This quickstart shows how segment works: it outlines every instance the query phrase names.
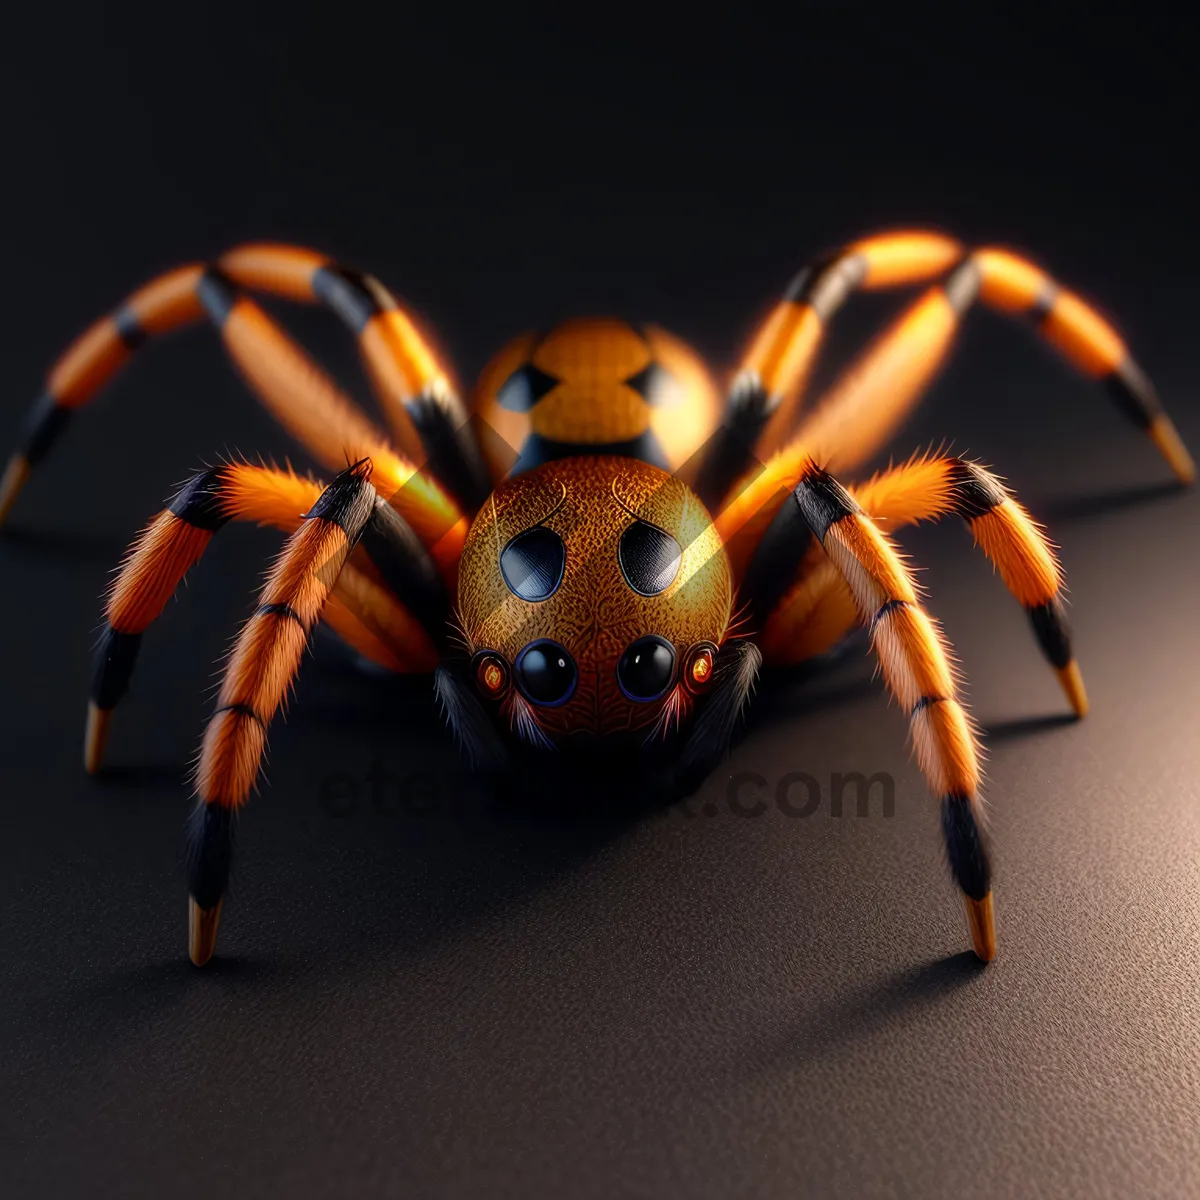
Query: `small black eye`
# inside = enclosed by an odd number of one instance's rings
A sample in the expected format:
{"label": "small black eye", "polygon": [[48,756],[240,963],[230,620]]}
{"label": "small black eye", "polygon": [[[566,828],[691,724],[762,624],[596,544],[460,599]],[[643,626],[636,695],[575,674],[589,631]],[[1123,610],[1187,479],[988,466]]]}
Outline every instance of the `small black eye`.
{"label": "small black eye", "polygon": [[633,590],[643,596],[657,595],[669,587],[678,573],[681,561],[681,548],[674,536],[644,521],[638,520],[626,529],[619,542],[618,553],[619,564],[626,580]]}
{"label": "small black eye", "polygon": [[523,649],[516,660],[515,671],[520,688],[528,698],[535,703],[547,706],[556,706],[568,700],[574,691],[577,680],[577,667],[570,654],[558,643],[544,639],[531,643]]}
{"label": "small black eye", "polygon": [[630,699],[641,702],[651,701],[660,697],[668,688],[674,675],[675,653],[673,646],[664,639],[654,635],[647,635],[631,643],[619,661],[617,670],[618,682],[624,692]]}
{"label": "small black eye", "polygon": [[565,545],[557,533],[543,526],[537,526],[518,535],[507,544],[500,555],[501,572],[509,589],[520,598],[534,602],[547,599],[556,591],[562,579],[565,565]]}

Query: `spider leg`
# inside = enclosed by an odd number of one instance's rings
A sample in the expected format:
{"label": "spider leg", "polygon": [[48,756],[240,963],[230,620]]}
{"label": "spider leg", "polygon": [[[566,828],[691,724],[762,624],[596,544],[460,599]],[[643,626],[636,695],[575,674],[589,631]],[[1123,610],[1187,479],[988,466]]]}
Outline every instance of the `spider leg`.
{"label": "spider leg", "polygon": [[729,393],[725,422],[706,446],[696,474],[695,490],[710,508],[716,507],[740,478],[755,467],[756,457],[777,440],[779,428],[790,429],[826,326],[854,291],[880,289],[936,279],[962,257],[964,247],[952,238],[918,231],[900,231],[862,240],[810,264],[798,273],[757,331],[736,372]]}
{"label": "spider leg", "polygon": [[[726,534],[747,526],[753,517],[759,533],[796,484],[811,454],[841,472],[860,464],[886,443],[945,361],[965,312],[977,298],[999,312],[1032,317],[1044,338],[1084,374],[1102,381],[1118,403],[1147,434],[1182,482],[1193,482],[1196,468],[1148,378],[1133,359],[1121,337],[1095,309],[1026,260],[999,249],[978,249],[965,258],[960,243],[936,235],[900,232],[862,240],[802,273],[761,329],[735,378],[725,425],[709,443],[698,477],[705,502],[726,509]],[[934,280],[958,263],[942,284],[927,290],[830,391],[790,440],[803,384],[819,346],[821,331],[852,291],[879,289]]]}
{"label": "spider leg", "polygon": [[353,333],[393,434],[415,460],[419,455],[412,436],[417,434],[425,465],[471,513],[477,510],[490,494],[491,485],[483,459],[470,428],[467,411],[448,374],[409,310],[375,277],[354,271],[314,251],[294,246],[266,243],[240,246],[219,259],[218,268],[242,286],[283,295],[307,303],[318,302],[332,310]]}
{"label": "spider leg", "polygon": [[[1072,648],[1062,600],[1063,576],[1052,546],[1040,528],[994,474],[975,463],[953,456],[920,456],[849,490],[857,503],[884,531],[953,514],[962,518],[1008,588],[1027,612],[1042,652],[1051,665],[1077,717],[1088,711],[1086,690]],[[753,600],[763,626],[762,645],[770,661],[796,663],[830,648],[852,625],[856,616],[850,593],[838,584],[814,544],[797,572],[792,566],[795,544],[808,526],[795,505],[783,505],[753,558],[743,588]]]}
{"label": "spider leg", "polygon": [[873,519],[889,532],[902,526],[954,514],[965,521],[976,542],[996,568],[1007,588],[1027,612],[1043,655],[1052,666],[1077,717],[1088,712],[1087,694],[1073,651],[1062,598],[1063,576],[1054,549],[1042,530],[999,479],[977,463],[955,456],[917,456],[907,464],[881,473],[851,490],[856,500]]}
{"label": "spider leg", "polygon": [[794,559],[809,554],[814,536],[852,598],[859,619],[867,627],[887,685],[908,716],[918,763],[941,807],[942,823],[950,867],[964,898],[975,953],[986,962],[995,955],[995,941],[990,862],[984,833],[977,737],[958,698],[947,645],[939,629],[920,604],[912,576],[891,543],[843,487],[811,462],[795,488],[791,504],[801,518],[779,531],[791,539]]}
{"label": "spider leg", "polygon": [[368,479],[370,463],[359,463],[342,473],[323,491],[285,547],[261,592],[259,607],[242,628],[226,667],[222,688],[204,736],[196,780],[197,805],[188,827],[189,953],[194,964],[203,966],[213,953],[232,857],[233,816],[246,802],[256,782],[265,748],[268,723],[290,694],[311,631],[320,618],[354,547],[376,508],[377,497]]}
{"label": "spider leg", "polygon": [[[286,472],[233,462],[195,475],[150,523],[134,543],[108,596],[106,628],[97,648],[84,749],[85,769],[94,774],[100,767],[114,711],[127,692],[145,631],[156,621],[187,572],[201,557],[215,533],[230,520],[256,522],[294,535],[324,491],[324,484]],[[398,672],[434,670],[445,641],[448,603],[442,582],[431,560],[400,516],[380,499],[370,516],[361,538],[334,585],[321,616],[341,638],[371,660]]]}
{"label": "spider leg", "polygon": [[938,286],[929,289],[837,381],[798,430],[797,438],[833,470],[851,471],[883,448],[912,410],[949,355],[964,315],[977,300],[1002,314],[1023,316],[1083,375],[1103,382],[1118,406],[1149,437],[1181,483],[1195,482],[1196,466],[1149,378],[1133,359],[1120,335],[1093,307],[1030,262],[1006,251],[988,248],[975,251]]}
{"label": "spider leg", "polygon": [[[153,280],[85,332],[60,358],[30,416],[23,446],[12,456],[0,485],[0,524],[6,517],[34,466],[49,452],[74,411],[88,403],[148,339],[209,317],[219,329],[230,356],[268,409],[327,469],[337,470],[365,455],[376,463],[376,483],[397,496],[396,505],[430,545],[462,522],[461,512],[438,484],[393,450],[385,437],[332,381],[239,287],[252,287],[294,300],[324,303],[355,331],[374,380],[411,459],[435,461],[452,487],[476,503],[487,481],[478,459],[460,402],[412,322],[385,290],[369,277],[357,276],[315,253],[283,247],[246,247],[224,256],[216,267],[186,266]],[[404,408],[405,388],[416,389]]]}

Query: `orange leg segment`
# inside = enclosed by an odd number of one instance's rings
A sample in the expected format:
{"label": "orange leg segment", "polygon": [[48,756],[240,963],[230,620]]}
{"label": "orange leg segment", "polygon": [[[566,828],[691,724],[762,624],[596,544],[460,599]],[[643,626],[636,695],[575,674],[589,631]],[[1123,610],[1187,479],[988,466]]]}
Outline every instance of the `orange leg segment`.
{"label": "orange leg segment", "polygon": [[189,826],[189,955],[196,965],[203,965],[212,955],[232,856],[232,816],[246,802],[256,782],[265,748],[268,725],[291,691],[311,631],[325,607],[351,551],[374,512],[376,496],[369,482],[369,464],[359,463],[340,475],[320,496],[286,546],[261,593],[259,607],[242,629],[226,668],[217,706],[203,738],[196,787],[198,804]]}
{"label": "orange leg segment", "polygon": [[[250,521],[295,534],[323,492],[321,483],[286,472],[236,462],[203,472],[193,478],[135,541],[109,594],[106,611],[107,625],[99,646],[89,705],[84,752],[85,767],[91,774],[99,770],[114,711],[129,687],[143,634],[160,615],[189,569],[200,559],[216,531],[230,520]],[[399,672],[432,670],[439,661],[433,638],[425,624],[391,589],[364,546],[358,546],[338,578],[321,616],[343,640],[377,663]]]}
{"label": "orange leg segment", "polygon": [[816,406],[810,419],[801,426],[796,441],[834,470],[852,470],[884,447],[946,360],[964,314],[977,299],[1001,314],[1026,317],[1081,375],[1103,382],[1115,401],[1137,426],[1145,431],[1181,483],[1194,483],[1196,467],[1148,377],[1133,359],[1120,335],[1096,309],[1030,262],[1007,251],[986,248],[973,253],[940,286],[930,289],[855,363]]}
{"label": "orange leg segment", "polygon": [[883,528],[889,530],[917,522],[955,514],[965,521],[979,546],[995,566],[1006,586],[1027,612],[1044,656],[1050,662],[1076,715],[1085,716],[1089,705],[1082,677],[1071,647],[1062,596],[1063,581],[1060,565],[1045,534],[996,476],[977,464],[957,456],[919,456],[906,464],[882,473],[851,490],[857,503]]}
{"label": "orange leg segment", "polygon": [[913,578],[892,544],[844,489],[823,471],[809,463],[793,495],[804,524],[795,541],[797,557],[804,553],[814,535],[849,590],[861,621],[869,628],[873,647],[889,689],[908,715],[918,763],[941,807],[943,832],[951,869],[964,898],[975,953],[986,962],[995,955],[995,942],[990,863],[984,834],[977,737],[958,698],[948,648],[939,629],[919,602]]}
{"label": "orange leg segment", "polygon": [[[962,518],[1008,588],[1027,612],[1043,655],[1050,662],[1076,716],[1085,716],[1089,704],[1064,613],[1062,572],[1051,544],[1038,526],[995,475],[974,463],[958,457],[923,455],[850,489],[853,498],[881,530],[889,533],[908,524],[954,515]],[[780,527],[764,543],[764,558],[752,567],[762,622],[761,645],[767,661],[777,664],[798,663],[832,649],[854,625],[857,616],[853,595],[815,542],[790,578],[796,580],[777,597],[760,581],[787,570],[778,541],[781,533],[794,540],[788,526],[800,525],[800,516],[786,506],[776,519]]]}
{"label": "orange leg segment", "polygon": [[[810,457],[842,473],[853,469],[885,446],[942,366],[952,346],[964,313],[977,299],[998,312],[1030,318],[1045,339],[1082,373],[1103,382],[1119,405],[1148,435],[1182,483],[1194,482],[1196,467],[1148,377],[1132,358],[1122,338],[1094,308],[1027,260],[999,249],[981,249],[964,258],[960,244],[936,235],[900,232],[858,242],[800,275],[756,339],[734,383],[726,425],[712,442],[705,466],[714,481],[728,481],[720,504],[716,495],[705,497],[722,510],[717,520],[727,541],[740,532],[742,545],[752,546],[797,483]],[[934,280],[958,263],[942,284],[928,289],[831,389],[788,442],[805,379],[819,345],[819,332],[854,289],[882,288]]]}
{"label": "orange leg segment", "polygon": [[[49,452],[75,410],[88,403],[148,339],[209,317],[220,327],[227,349],[267,407],[327,469],[341,469],[347,462],[368,454],[375,461],[380,484],[413,493],[397,503],[432,546],[461,520],[461,513],[431,477],[439,476],[474,509],[488,492],[486,477],[456,392],[413,319],[375,279],[351,271],[312,251],[274,245],[243,247],[224,256],[212,269],[195,263],[162,275],[133,294],[111,314],[90,327],[60,358],[30,416],[21,448],[12,456],[0,482],[0,525],[7,516],[34,466]],[[387,440],[325,374],[300,351],[258,306],[237,291],[243,286],[298,301],[324,304],[354,331],[394,431],[411,460],[429,462],[418,481],[416,468],[390,448]]]}

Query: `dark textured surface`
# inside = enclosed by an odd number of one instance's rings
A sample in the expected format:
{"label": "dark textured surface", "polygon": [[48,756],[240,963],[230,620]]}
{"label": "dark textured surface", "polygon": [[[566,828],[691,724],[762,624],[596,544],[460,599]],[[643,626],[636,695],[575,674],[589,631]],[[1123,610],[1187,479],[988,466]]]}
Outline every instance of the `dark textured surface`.
{"label": "dark textured surface", "polygon": [[[0,1178],[5,1196],[1123,1196],[1187,1197],[1200,1193],[1200,856],[1197,494],[1179,495],[1141,436],[1026,335],[981,312],[902,446],[940,438],[996,467],[1061,543],[1092,716],[1075,725],[1021,613],[956,522],[906,538],[966,670],[973,713],[987,731],[1000,957],[977,967],[940,851],[938,812],[907,755],[904,723],[857,650],[824,675],[760,687],[753,726],[729,763],[690,804],[642,821],[533,817],[488,806],[439,727],[428,682],[396,687],[349,670],[321,645],[272,741],[270,785],[245,813],[218,958],[201,973],[185,961],[184,774],[210,703],[211,665],[250,609],[271,534],[228,527],[146,643],[101,782],[83,777],[79,750],[100,593],[128,538],[190,472],[228,446],[283,455],[290,447],[223,365],[207,329],[147,351],[117,390],[77,419],[30,485],[0,543],[3,654]],[[1194,161],[1181,150],[1197,113],[1191,73],[1171,32],[1104,23],[1031,33],[984,16],[953,45],[944,26],[760,32],[739,26],[687,43],[674,28],[531,30],[507,43],[420,29],[335,33],[323,16],[242,9],[235,28],[193,12],[185,35],[150,45],[161,19],[99,17],[92,8],[7,41],[0,87],[10,121],[10,221],[0,446],[14,444],[45,367],[74,332],[152,272],[247,237],[295,237],[371,271],[418,303],[470,374],[507,335],[583,310],[661,321],[724,362],[804,256],[887,221],[925,220],[1027,247],[1118,316],[1193,448],[1199,447]],[[893,775],[894,815],[831,815],[834,772]],[[293,322],[344,364],[351,352],[318,315]],[[859,334],[882,309],[868,300],[846,313]]]}

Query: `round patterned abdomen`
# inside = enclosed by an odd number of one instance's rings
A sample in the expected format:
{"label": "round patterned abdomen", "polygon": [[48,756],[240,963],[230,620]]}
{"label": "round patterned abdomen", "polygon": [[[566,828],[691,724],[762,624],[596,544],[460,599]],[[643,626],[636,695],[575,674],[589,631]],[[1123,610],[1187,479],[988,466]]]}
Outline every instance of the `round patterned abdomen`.
{"label": "round patterned abdomen", "polygon": [[508,344],[484,370],[473,404],[481,425],[481,440],[493,479],[519,474],[550,461],[581,454],[620,454],[673,472],[697,452],[720,422],[721,401],[702,359],[680,339],[652,325],[640,330],[615,319],[597,318],[567,321],[544,335],[527,334]]}

